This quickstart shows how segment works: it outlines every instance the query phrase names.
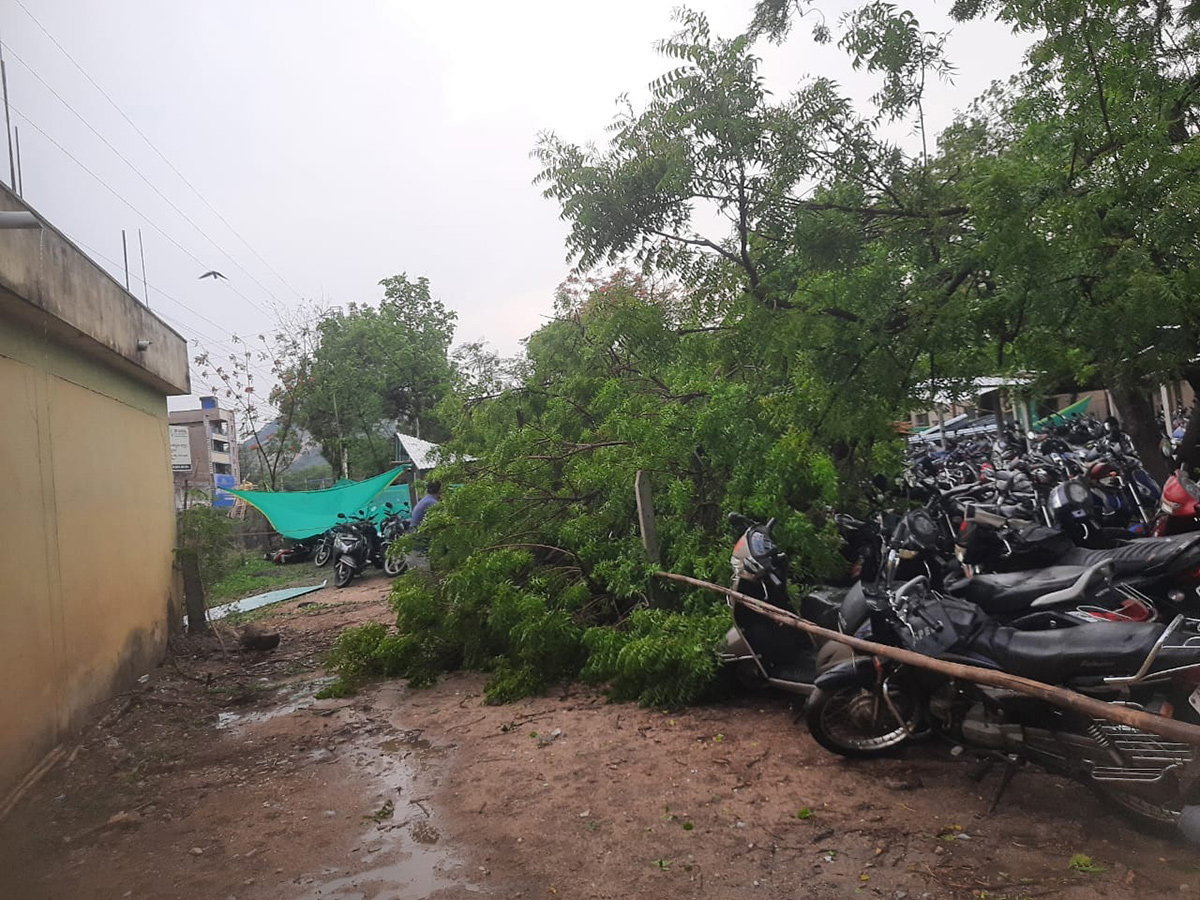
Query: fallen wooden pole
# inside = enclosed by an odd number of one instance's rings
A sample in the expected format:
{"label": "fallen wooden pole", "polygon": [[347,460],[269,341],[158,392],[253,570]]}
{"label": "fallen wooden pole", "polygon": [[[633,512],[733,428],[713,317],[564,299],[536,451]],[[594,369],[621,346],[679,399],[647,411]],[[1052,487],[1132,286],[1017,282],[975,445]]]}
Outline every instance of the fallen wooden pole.
{"label": "fallen wooden pole", "polygon": [[941,660],[901,648],[864,640],[824,628],[789,612],[755,598],[716,584],[673,573],[659,572],[659,577],[722,593],[754,611],[778,623],[799,629],[813,635],[844,644],[860,652],[931,670],[948,677],[964,679],[999,688],[1012,690],[1035,697],[1062,708],[1104,719],[1173,740],[1200,746],[1200,726],[1195,725],[1114,703],[1105,702],[1069,689],[1032,680],[1005,672]]}

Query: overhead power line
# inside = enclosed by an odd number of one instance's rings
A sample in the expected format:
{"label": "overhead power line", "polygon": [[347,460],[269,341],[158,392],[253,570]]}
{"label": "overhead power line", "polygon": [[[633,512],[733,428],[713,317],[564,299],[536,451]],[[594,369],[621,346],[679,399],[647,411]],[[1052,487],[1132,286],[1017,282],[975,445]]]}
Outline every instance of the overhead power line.
{"label": "overhead power line", "polygon": [[[248,349],[253,355],[254,349],[243,342],[240,347],[227,341],[215,338],[195,326],[184,323],[175,318],[155,311],[171,324],[188,332],[207,349],[217,347],[243,358]],[[218,334],[223,333],[226,328],[156,285],[149,285],[163,298],[207,323],[217,330]],[[72,239],[79,247],[92,256],[106,261],[120,270],[122,264],[113,258],[77,239]],[[277,378],[256,360],[248,364],[248,368],[258,377],[268,382],[274,382]]]}
{"label": "overhead power line", "polygon": [[231,261],[269,296],[274,300],[276,299],[270,290],[245,269],[198,224],[160,189],[131,161],[80,113],[51,85],[7,43],[0,41],[0,45],[27,70],[68,110],[144,182],[157,195],[189,224],[221,254]]}
{"label": "overhead power line", "polygon": [[249,251],[260,262],[299,299],[303,300],[302,296],[199,191],[151,140],[104,89],[83,67],[28,8],[22,0],[15,0],[20,7],[55,46],[105,99],[142,139],[207,208],[212,214],[216,216]]}
{"label": "overhead power line", "polygon": [[[202,261],[190,250],[169,234],[160,226],[142,212],[121,194],[22,111],[15,106],[10,104],[11,111],[18,115],[68,158],[95,180],[124,205],[144,220],[162,236],[196,263],[202,270],[207,264]],[[232,291],[249,304],[265,315],[271,317],[272,313],[264,308],[233,285],[226,282]]]}

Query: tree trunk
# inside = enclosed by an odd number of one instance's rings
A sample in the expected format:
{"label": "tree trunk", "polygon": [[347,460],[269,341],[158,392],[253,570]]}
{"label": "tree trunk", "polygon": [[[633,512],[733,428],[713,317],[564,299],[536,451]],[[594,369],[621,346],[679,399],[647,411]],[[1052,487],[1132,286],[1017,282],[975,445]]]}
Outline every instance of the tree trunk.
{"label": "tree trunk", "polygon": [[207,610],[205,594],[199,568],[198,555],[194,549],[181,548],[176,551],[177,560],[183,576],[185,607],[188,618],[188,634],[201,634],[208,631]]}
{"label": "tree trunk", "polygon": [[1116,383],[1110,389],[1123,429],[1129,435],[1145,469],[1161,486],[1169,476],[1170,463],[1162,454],[1160,449],[1161,439],[1154,411],[1152,397],[1146,388],[1139,386],[1130,387]]}

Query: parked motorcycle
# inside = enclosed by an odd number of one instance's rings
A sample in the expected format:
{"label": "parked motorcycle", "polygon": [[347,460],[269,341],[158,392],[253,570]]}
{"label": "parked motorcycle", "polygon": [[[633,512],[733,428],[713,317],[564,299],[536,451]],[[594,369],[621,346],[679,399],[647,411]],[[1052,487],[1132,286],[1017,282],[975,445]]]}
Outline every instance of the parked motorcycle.
{"label": "parked motorcycle", "polygon": [[394,556],[391,552],[391,546],[398,539],[411,530],[410,519],[404,518],[388,501],[385,505],[385,514],[380,525],[381,552],[383,559],[383,568],[388,577],[395,577],[406,572],[407,564],[403,556]]}
{"label": "parked motorcycle", "polygon": [[338,513],[339,519],[345,520],[343,528],[338,529],[334,536],[332,551],[334,561],[334,582],[336,587],[343,588],[370,565],[382,568],[381,543],[374,523],[360,510],[355,518],[346,517],[345,513]]}
{"label": "parked motorcycle", "polygon": [[[1034,572],[1020,577],[982,575],[963,583],[973,600],[995,610],[1023,629],[1052,629],[1150,616],[1143,608],[1126,610],[1124,594],[1104,594],[1101,584],[1112,564],[1102,561],[1087,567],[1060,567],[1039,579]],[[768,686],[803,695],[813,692],[815,674],[849,653],[841,643],[824,641],[778,623],[729,598],[732,622],[720,656],[742,685],[753,688]],[[808,592],[800,601],[798,615],[820,626],[849,635],[859,634],[868,624],[867,590],[899,584],[896,578],[926,577],[957,565],[940,558],[938,528],[929,512],[919,508],[899,519],[885,545],[886,562],[845,589],[829,587]],[[761,524],[735,513],[728,518],[739,534],[731,555],[732,589],[790,612],[794,609],[788,594],[789,568],[787,555],[775,544],[772,533],[776,520]]]}
{"label": "parked motorcycle", "polygon": [[278,549],[271,554],[272,561],[277,565],[281,565],[305,561],[312,556],[315,543],[312,539],[294,542],[292,546]]}
{"label": "parked motorcycle", "polygon": [[[1024,760],[1089,786],[1139,822],[1159,831],[1179,832],[1200,842],[1200,764],[1194,747],[1054,706],[1038,699],[882,659],[862,656],[834,664],[818,675],[804,714],[813,739],[830,751],[853,758],[881,756],[922,737],[939,736],[991,758],[1000,758],[1011,769]],[[989,668],[1071,688],[1095,698],[1200,723],[1200,623],[1180,616],[1170,623],[1115,623],[1033,633],[998,624],[973,604],[931,591],[923,577],[892,591],[871,592],[867,597],[872,640],[944,659]]]}
{"label": "parked motorcycle", "polygon": [[334,541],[337,531],[345,526],[338,524],[318,536],[313,555],[314,564],[318,567],[323,567],[329,563],[332,558]]}
{"label": "parked motorcycle", "polygon": [[1200,530],[1200,485],[1189,478],[1185,469],[1181,467],[1169,478],[1164,487],[1153,529],[1154,536],[1162,536],[1196,531]]}

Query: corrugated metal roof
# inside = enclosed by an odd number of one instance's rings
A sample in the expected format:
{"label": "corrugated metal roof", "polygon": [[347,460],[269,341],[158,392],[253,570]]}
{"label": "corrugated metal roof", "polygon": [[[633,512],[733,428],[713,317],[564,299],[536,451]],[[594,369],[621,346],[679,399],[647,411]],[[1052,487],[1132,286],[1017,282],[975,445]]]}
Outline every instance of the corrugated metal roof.
{"label": "corrugated metal roof", "polygon": [[397,432],[396,437],[415,466],[419,470],[425,470],[435,468],[438,463],[439,445],[413,436]]}
{"label": "corrugated metal roof", "polygon": [[[440,445],[409,435],[397,432],[396,437],[417,470],[423,471],[435,468],[442,460],[442,453]],[[472,461],[476,457],[468,456],[456,457],[461,461]]]}

